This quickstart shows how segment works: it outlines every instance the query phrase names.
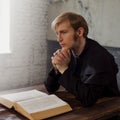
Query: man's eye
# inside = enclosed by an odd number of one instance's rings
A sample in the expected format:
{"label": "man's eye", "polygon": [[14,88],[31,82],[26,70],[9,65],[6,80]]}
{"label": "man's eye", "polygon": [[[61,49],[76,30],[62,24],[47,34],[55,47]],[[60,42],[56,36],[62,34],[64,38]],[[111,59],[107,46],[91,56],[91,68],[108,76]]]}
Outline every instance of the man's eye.
{"label": "man's eye", "polygon": [[64,34],[68,32],[66,31],[61,32]]}

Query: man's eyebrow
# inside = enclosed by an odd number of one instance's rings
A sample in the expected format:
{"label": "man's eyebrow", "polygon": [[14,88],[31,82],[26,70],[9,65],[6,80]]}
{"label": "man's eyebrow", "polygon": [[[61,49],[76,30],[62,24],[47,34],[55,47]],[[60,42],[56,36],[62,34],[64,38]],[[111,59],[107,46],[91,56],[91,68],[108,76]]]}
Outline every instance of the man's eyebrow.
{"label": "man's eyebrow", "polygon": [[59,31],[60,32],[64,32],[69,30],[64,29]]}
{"label": "man's eyebrow", "polygon": [[55,32],[56,34],[64,32],[67,32],[69,30],[63,29]]}

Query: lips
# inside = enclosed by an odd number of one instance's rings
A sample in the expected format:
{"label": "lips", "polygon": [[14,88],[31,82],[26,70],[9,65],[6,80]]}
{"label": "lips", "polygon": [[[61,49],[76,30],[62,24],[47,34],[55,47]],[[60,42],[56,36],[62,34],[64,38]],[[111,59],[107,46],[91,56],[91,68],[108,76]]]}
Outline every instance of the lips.
{"label": "lips", "polygon": [[64,44],[60,44],[61,47],[62,45],[62,47],[66,45]]}

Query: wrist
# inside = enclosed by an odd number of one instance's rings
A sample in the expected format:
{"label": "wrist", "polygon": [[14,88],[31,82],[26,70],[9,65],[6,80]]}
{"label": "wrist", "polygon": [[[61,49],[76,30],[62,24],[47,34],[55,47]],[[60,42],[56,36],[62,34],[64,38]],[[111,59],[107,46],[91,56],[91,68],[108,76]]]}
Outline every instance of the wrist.
{"label": "wrist", "polygon": [[68,69],[68,68],[69,67],[65,67],[65,68],[58,71],[62,74]]}
{"label": "wrist", "polygon": [[56,75],[60,73],[59,72],[55,64],[53,67]]}

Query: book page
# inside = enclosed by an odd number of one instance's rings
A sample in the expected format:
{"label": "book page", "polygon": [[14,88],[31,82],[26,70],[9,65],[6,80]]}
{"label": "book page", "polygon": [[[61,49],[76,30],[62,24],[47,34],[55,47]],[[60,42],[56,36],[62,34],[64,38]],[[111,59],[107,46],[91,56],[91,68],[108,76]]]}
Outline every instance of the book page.
{"label": "book page", "polygon": [[40,97],[49,96],[45,93],[40,91],[33,89],[35,90],[31,90],[22,92],[14,93],[3,95],[1,95],[1,97],[5,98],[11,101],[18,102],[16,101],[21,101],[34,98],[36,97]]}
{"label": "book page", "polygon": [[68,104],[56,96],[54,95],[50,95],[42,98],[36,98],[24,101],[17,102],[18,105],[19,103],[20,107],[21,105],[23,109],[29,113],[34,113],[40,111],[49,110],[47,109],[55,108],[61,106],[67,105]]}

